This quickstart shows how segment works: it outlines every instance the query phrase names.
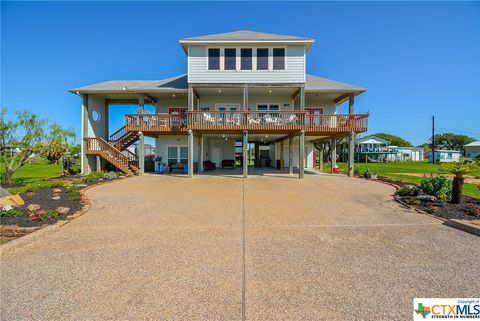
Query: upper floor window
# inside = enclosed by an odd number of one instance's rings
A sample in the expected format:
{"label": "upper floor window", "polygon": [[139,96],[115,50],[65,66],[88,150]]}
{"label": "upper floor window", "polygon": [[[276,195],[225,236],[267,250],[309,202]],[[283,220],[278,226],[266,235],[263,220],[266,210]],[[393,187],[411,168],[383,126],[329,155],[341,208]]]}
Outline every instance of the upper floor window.
{"label": "upper floor window", "polygon": [[211,70],[220,70],[220,49],[216,48],[210,48],[212,49],[208,49],[208,69]]}
{"label": "upper floor window", "polygon": [[273,51],[273,70],[284,70],[285,68],[285,49],[283,48],[274,48]]}
{"label": "upper floor window", "polygon": [[268,70],[268,48],[258,48],[257,51],[257,70]]}
{"label": "upper floor window", "polygon": [[236,48],[226,48],[224,51],[225,55],[224,64],[224,70],[236,70]]}
{"label": "upper floor window", "polygon": [[252,49],[243,49],[242,47],[241,52],[241,70],[252,70]]}

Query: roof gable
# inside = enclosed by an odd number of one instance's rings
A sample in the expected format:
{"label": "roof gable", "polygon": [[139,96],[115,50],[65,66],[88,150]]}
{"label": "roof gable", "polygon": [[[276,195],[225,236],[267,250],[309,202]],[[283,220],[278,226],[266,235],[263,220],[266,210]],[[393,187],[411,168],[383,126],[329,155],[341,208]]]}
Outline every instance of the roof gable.
{"label": "roof gable", "polygon": [[373,135],[372,135],[361,138],[357,138],[356,141],[356,143],[365,143],[371,144],[369,143],[378,144],[389,144],[390,142]]}

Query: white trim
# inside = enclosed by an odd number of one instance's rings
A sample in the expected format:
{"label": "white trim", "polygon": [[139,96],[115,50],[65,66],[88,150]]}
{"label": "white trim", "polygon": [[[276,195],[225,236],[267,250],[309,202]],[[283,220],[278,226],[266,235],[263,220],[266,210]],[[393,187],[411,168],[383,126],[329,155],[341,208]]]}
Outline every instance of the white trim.
{"label": "white trim", "polygon": [[[177,147],[177,162],[180,162],[181,157],[180,154],[180,148],[183,147],[187,148],[188,151],[188,145],[166,145],[166,152],[165,157],[166,155],[166,162],[168,166],[169,155],[168,154],[168,148],[171,147]],[[188,155],[187,153],[187,157],[188,159]],[[193,155],[192,156],[193,158]]]}
{"label": "white trim", "polygon": [[252,71],[256,71],[257,69],[257,48],[252,48]]}
{"label": "white trim", "polygon": [[236,50],[236,67],[235,69],[237,72],[240,71],[241,68],[240,64],[241,66],[241,59],[240,55],[241,49],[237,47]]}
{"label": "white trim", "polygon": [[[222,70],[222,48],[214,47],[206,47],[206,54],[205,52],[206,62],[205,71],[213,72],[217,72]],[[209,67],[209,50],[211,49],[219,49],[219,69],[217,70],[214,69],[210,70]],[[188,78],[190,74],[190,54],[188,51]]]}

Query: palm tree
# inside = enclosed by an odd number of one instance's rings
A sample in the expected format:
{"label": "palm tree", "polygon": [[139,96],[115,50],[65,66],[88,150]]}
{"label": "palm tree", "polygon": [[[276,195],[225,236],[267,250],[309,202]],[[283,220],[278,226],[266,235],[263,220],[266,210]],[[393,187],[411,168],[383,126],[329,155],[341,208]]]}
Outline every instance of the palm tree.
{"label": "palm tree", "polygon": [[452,194],[452,203],[459,204],[462,202],[463,192],[464,179],[464,175],[474,172],[477,168],[477,165],[474,163],[467,163],[462,161],[460,162],[452,162],[443,164],[440,169],[441,172],[446,172],[450,173],[454,175],[453,181]]}

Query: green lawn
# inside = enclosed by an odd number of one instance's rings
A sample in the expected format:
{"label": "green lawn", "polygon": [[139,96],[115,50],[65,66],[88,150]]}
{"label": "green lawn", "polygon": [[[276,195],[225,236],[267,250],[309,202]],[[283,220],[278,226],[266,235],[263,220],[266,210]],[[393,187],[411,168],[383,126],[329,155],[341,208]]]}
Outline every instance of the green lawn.
{"label": "green lawn", "polygon": [[[440,165],[426,162],[394,162],[390,163],[355,163],[355,172],[362,173],[367,170],[373,171],[379,175],[388,177],[394,180],[408,182],[408,183],[419,184],[423,178],[407,174],[410,173],[419,173],[424,174],[428,177],[431,173],[436,174],[440,173]],[[465,183],[464,186],[464,194],[473,197],[480,199],[480,191],[475,184]],[[343,173],[347,171],[347,163],[337,163]],[[480,176],[480,168],[470,175],[476,176]],[[324,171],[326,172],[330,172],[330,168],[329,164],[325,164]]]}
{"label": "green lawn", "polygon": [[[36,165],[27,164],[20,169],[13,175],[14,184],[20,184],[21,186],[16,187],[8,188],[8,191],[13,194],[25,192],[28,188],[30,186],[36,185],[40,187],[46,187],[58,184],[58,182],[54,180],[48,180],[55,177],[61,176],[62,172],[62,164]],[[4,175],[4,168],[3,165],[0,169],[0,175]]]}

